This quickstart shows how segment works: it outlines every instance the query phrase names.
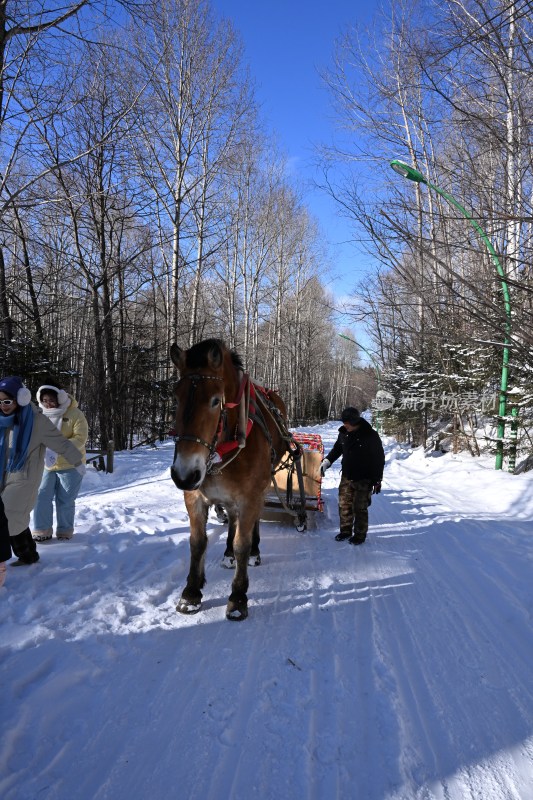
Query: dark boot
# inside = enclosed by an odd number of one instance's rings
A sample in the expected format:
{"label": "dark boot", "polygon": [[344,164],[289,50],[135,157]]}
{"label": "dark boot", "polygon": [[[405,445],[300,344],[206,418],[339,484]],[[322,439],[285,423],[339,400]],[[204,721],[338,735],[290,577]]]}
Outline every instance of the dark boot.
{"label": "dark boot", "polygon": [[366,539],[366,536],[356,535],[354,535],[349,538],[349,543],[353,545],[360,545],[364,543]]}
{"label": "dark boot", "polygon": [[11,537],[11,545],[14,555],[18,557],[18,561],[13,564],[13,566],[27,565],[35,563],[39,560],[36,544],[33,539],[29,527],[16,536]]}
{"label": "dark boot", "polygon": [[340,533],[335,536],[335,540],[338,541],[345,541],[345,540],[350,538],[351,536],[351,531],[341,531]]}

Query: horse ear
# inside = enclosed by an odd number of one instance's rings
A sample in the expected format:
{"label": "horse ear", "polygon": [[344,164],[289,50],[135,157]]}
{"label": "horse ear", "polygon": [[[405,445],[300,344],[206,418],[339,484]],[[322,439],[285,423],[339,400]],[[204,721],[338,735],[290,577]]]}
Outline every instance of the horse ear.
{"label": "horse ear", "polygon": [[213,369],[218,369],[221,365],[223,361],[223,356],[221,348],[215,344],[210,348],[208,352],[207,357],[208,366]]}
{"label": "horse ear", "polygon": [[171,359],[175,366],[181,371],[185,365],[185,351],[180,348],[176,343],[173,343],[170,348],[170,353]]}

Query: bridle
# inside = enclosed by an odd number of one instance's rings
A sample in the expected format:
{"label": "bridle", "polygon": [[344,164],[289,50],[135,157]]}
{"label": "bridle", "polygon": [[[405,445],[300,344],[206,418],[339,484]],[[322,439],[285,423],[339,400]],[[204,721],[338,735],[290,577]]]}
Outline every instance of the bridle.
{"label": "bridle", "polygon": [[[217,474],[235,459],[246,445],[247,438],[255,421],[262,430],[270,446],[273,462],[275,457],[275,453],[272,447],[272,439],[263,417],[256,404],[257,393],[255,384],[251,381],[249,375],[238,369],[239,387],[234,401],[227,402],[222,394],[219,417],[213,440],[209,442],[200,437],[188,434],[174,436],[175,445],[174,460],[176,460],[178,444],[183,441],[190,441],[201,445],[207,449],[209,454],[206,463],[206,474]],[[198,373],[192,373],[181,378],[177,385],[187,378],[191,381],[189,392],[183,416],[185,422],[189,418],[196,388],[199,380],[216,380],[224,382],[224,378],[218,376]],[[220,438],[226,427],[226,420],[227,410],[236,409],[238,418],[236,424],[236,429],[233,438],[220,442]]]}
{"label": "bridle", "polygon": [[[207,448],[209,452],[208,462],[212,460],[214,456],[220,427],[220,422],[225,409],[224,395],[221,401],[219,418],[213,439],[211,443],[199,437],[187,434],[181,436],[177,435],[174,437],[175,447],[174,459],[176,459],[178,444],[183,441],[188,441],[197,443]],[[218,376],[194,373],[182,377],[176,385],[176,389],[186,378],[191,381],[185,412],[185,415],[191,403],[199,381],[202,380],[216,380],[224,383],[224,379]]]}
{"label": "bridle", "polygon": [[[265,390],[256,392],[257,386],[250,380],[249,375],[242,373],[238,393],[234,402],[226,402],[224,394],[221,399],[219,416],[212,442],[191,434],[174,435],[175,448],[174,461],[177,457],[177,449],[180,442],[187,441],[202,445],[208,450],[208,457],[206,461],[206,474],[218,474],[235,459],[246,445],[247,436],[254,421],[259,425],[270,447],[272,466],[276,459],[276,452],[273,446],[271,434],[259,409],[254,404],[254,413],[251,412],[251,396],[257,400],[276,426],[281,436],[288,444],[288,448],[294,461],[302,456],[301,446],[297,445],[278,409],[269,399]],[[230,447],[222,451],[224,444],[217,451],[217,446],[221,432],[224,428],[227,409],[239,409],[244,417],[237,423],[239,432],[232,441],[224,443]],[[188,418],[197,386],[200,380],[216,380],[223,383],[225,378],[213,375],[192,373],[182,377],[176,385],[176,389],[186,378],[190,380],[189,392],[184,412],[184,419]],[[222,459],[231,451],[230,457],[221,464]]]}

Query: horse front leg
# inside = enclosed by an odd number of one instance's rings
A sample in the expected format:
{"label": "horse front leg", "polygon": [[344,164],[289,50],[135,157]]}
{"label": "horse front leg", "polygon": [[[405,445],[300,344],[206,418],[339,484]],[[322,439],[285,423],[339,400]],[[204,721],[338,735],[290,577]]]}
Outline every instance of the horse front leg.
{"label": "horse front leg", "polygon": [[209,504],[205,502],[198,491],[187,491],[183,493],[190,522],[190,566],[186,584],[176,608],[178,612],[185,614],[197,613],[201,609],[202,589],[205,584],[205,556],[207,545],[206,527]]}
{"label": "horse front leg", "polygon": [[252,545],[252,535],[261,509],[255,507],[251,508],[240,509],[238,516],[233,544],[233,548],[236,565],[236,570],[232,585],[232,589],[226,609],[226,619],[234,621],[242,621],[248,617],[248,602],[247,593],[249,584],[248,573],[248,566]]}

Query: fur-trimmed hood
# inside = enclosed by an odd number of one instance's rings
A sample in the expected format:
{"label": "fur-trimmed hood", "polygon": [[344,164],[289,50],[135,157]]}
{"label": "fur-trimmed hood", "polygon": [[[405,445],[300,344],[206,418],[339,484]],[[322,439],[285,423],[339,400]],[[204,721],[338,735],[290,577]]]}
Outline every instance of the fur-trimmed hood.
{"label": "fur-trimmed hood", "polygon": [[46,384],[39,387],[36,394],[36,399],[39,406],[43,408],[41,400],[41,395],[44,390],[50,390],[56,393],[58,401],[59,406],[64,407],[68,407],[66,404],[68,399],[72,400],[73,399],[65,390],[57,388],[56,386]]}

